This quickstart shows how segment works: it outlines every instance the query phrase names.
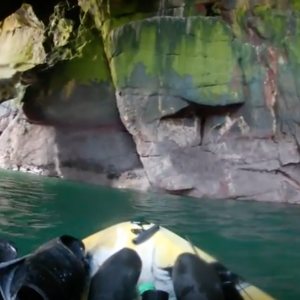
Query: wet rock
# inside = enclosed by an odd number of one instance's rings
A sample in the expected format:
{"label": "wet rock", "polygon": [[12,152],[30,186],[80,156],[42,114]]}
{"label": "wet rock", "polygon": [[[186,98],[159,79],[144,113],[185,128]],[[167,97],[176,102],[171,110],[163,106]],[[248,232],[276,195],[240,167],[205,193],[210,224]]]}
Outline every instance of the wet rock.
{"label": "wet rock", "polygon": [[69,128],[58,126],[42,126],[28,123],[24,114],[21,111],[9,124],[0,136],[0,165],[6,169],[23,171],[53,177],[65,178],[71,180],[78,180],[90,183],[120,187],[125,187],[146,190],[149,185],[143,170],[131,139],[127,132],[121,132],[98,128],[81,129],[79,128]]}
{"label": "wet rock", "polygon": [[[117,1],[79,0],[78,4],[82,14],[81,18],[66,17],[67,12],[58,5],[49,22],[35,20],[36,27],[21,25],[22,30],[34,27],[36,31],[30,31],[40,38],[36,44],[37,61],[24,63],[29,69],[18,69],[6,53],[5,66],[9,66],[9,76],[3,78],[3,86],[10,86],[2,101],[17,96],[22,99],[22,111],[3,130],[0,140],[0,166],[15,169],[33,169],[42,174],[121,187],[128,187],[201,197],[298,203],[300,198],[299,157],[299,127],[300,121],[299,98],[299,36],[300,8],[297,1],[256,0],[246,1],[163,0],[157,1]],[[42,37],[35,32],[40,32],[48,42],[48,47],[40,43]],[[51,25],[51,34],[46,29]],[[28,86],[23,96],[24,87]]]}
{"label": "wet rock", "polygon": [[0,136],[8,126],[11,121],[15,118],[18,112],[18,108],[17,104],[15,100],[11,100],[4,103],[0,104]]}

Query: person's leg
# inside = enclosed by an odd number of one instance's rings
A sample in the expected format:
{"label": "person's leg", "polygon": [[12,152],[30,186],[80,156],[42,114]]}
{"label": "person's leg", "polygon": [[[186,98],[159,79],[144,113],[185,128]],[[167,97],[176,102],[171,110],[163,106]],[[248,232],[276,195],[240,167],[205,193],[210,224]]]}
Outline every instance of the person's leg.
{"label": "person's leg", "polygon": [[128,248],[123,248],[107,259],[92,278],[89,290],[88,300],[133,300],[136,292],[136,287],[142,267],[142,262],[136,251]]}
{"label": "person's leg", "polygon": [[172,272],[172,277],[174,289],[177,300],[224,300],[221,281],[216,271],[213,267],[196,255],[191,253],[184,253],[179,255],[174,265]]}

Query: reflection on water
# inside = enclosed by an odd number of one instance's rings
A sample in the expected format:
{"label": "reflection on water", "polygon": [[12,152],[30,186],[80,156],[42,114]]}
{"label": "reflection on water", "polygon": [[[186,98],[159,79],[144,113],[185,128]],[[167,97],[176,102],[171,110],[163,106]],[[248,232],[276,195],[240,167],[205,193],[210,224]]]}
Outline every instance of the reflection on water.
{"label": "reflection on water", "polygon": [[299,300],[300,288],[298,281],[300,277],[300,229],[299,225],[300,206],[291,206],[285,205],[230,201],[212,201],[163,195],[130,192],[86,185],[54,179],[49,179],[17,173],[0,171],[0,238],[12,238],[22,253],[27,253],[50,239],[62,234],[68,234],[83,238],[110,225],[135,218],[143,217],[151,221],[159,223],[183,236],[187,236],[194,244],[213,255],[234,271],[240,274],[251,282],[274,296],[279,300]]}
{"label": "reflection on water", "polygon": [[54,222],[53,211],[49,212],[46,208],[42,210],[39,208],[48,201],[51,201],[55,196],[55,194],[50,192],[46,192],[43,181],[34,176],[27,176],[29,177],[21,176],[20,178],[10,177],[8,172],[3,172],[3,175],[1,172],[0,189],[0,235],[20,236],[24,235],[24,229],[27,233],[26,234],[28,238],[35,238],[36,231],[45,228],[54,227],[58,225]]}

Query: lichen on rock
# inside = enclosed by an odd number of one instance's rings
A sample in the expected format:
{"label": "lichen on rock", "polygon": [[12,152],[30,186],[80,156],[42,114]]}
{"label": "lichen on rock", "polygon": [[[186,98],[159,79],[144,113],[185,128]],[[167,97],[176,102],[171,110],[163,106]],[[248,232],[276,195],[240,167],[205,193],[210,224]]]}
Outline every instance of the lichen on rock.
{"label": "lichen on rock", "polygon": [[20,80],[21,72],[27,71],[37,65],[44,63],[46,58],[46,54],[43,47],[44,37],[44,25],[36,17],[30,5],[24,4],[21,8],[4,20],[0,22],[0,103],[14,98],[18,98],[22,97],[24,90],[20,84]]}
{"label": "lichen on rock", "polygon": [[227,24],[221,20],[198,17],[179,18],[175,17],[157,17],[128,24],[115,30],[111,35],[110,43],[111,47],[109,59],[114,83],[118,90],[128,87],[141,89],[145,93],[151,94],[156,90],[170,91],[173,96],[204,105],[225,105],[237,103],[243,103],[243,97],[242,89],[235,90],[231,85],[232,77],[236,63],[234,50],[231,44],[232,36]]}
{"label": "lichen on rock", "polygon": [[[35,14],[30,4],[23,4],[17,11],[0,22],[0,95],[1,93],[0,102],[6,101],[17,97],[22,98],[26,86],[36,82],[36,78],[29,76],[25,73],[40,65],[51,66],[62,60],[71,59],[80,55],[82,49],[86,42],[82,38],[81,31],[74,33],[73,26],[74,21],[64,18],[66,5],[58,4],[54,10],[47,25],[40,21]],[[45,48],[45,43],[51,44],[50,51]]]}
{"label": "lichen on rock", "polygon": [[44,63],[46,58],[46,54],[43,47],[44,37],[44,31],[45,29],[43,23],[38,20],[33,11],[31,6],[25,3],[20,9],[0,23],[1,28],[0,29],[0,78],[8,78],[17,72],[23,72],[32,68],[36,65]]}

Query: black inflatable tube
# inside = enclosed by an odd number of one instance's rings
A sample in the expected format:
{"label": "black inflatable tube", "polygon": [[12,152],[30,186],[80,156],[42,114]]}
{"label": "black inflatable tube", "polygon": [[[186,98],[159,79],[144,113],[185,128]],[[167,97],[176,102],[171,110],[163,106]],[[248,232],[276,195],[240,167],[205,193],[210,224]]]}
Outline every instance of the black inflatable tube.
{"label": "black inflatable tube", "polygon": [[16,299],[21,300],[55,300],[76,299],[80,300],[85,288],[87,276],[87,267],[85,261],[85,250],[83,242],[80,240],[68,235],[63,235],[44,244],[31,254],[18,259],[16,259],[0,264],[0,288],[3,299],[8,300]]}
{"label": "black inflatable tube", "polygon": [[5,262],[16,259],[18,255],[18,253],[17,249],[15,245],[12,241],[5,239],[0,239],[0,263]]}
{"label": "black inflatable tube", "polygon": [[12,241],[5,239],[0,239],[0,298],[1,300],[5,299],[5,295],[10,291],[6,291],[6,290],[1,288],[1,282],[3,286],[6,286],[6,281],[10,281],[12,279],[8,275],[12,270],[13,269],[10,263],[6,263],[14,260],[14,262],[17,258],[18,254],[16,247]]}
{"label": "black inflatable tube", "polygon": [[0,263],[0,288],[1,300],[10,300],[12,299],[10,291],[11,284],[13,280],[15,271],[26,259],[26,256],[12,260],[6,262]]}

